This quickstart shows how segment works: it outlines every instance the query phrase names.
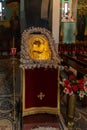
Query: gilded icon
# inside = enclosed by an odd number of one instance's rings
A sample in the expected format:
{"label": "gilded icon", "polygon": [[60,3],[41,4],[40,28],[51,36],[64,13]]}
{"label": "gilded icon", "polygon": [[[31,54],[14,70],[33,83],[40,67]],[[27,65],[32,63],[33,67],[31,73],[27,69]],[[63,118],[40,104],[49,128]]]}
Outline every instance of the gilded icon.
{"label": "gilded icon", "polygon": [[46,36],[45,36],[41,34],[31,34],[28,40],[28,45],[29,55],[31,59],[36,60],[50,60],[51,58],[51,51],[49,46],[49,42]]}

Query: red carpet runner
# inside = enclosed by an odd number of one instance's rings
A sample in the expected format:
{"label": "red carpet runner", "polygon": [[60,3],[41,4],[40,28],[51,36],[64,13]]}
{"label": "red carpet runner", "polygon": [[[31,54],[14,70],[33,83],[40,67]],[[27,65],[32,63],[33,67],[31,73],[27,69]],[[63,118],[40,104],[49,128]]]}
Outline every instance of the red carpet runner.
{"label": "red carpet runner", "polygon": [[29,116],[23,118],[23,130],[31,130],[35,128],[44,127],[48,128],[48,127],[52,128],[50,127],[55,128],[58,130],[66,130],[68,129],[64,126],[63,125],[58,116],[49,114],[38,114]]}

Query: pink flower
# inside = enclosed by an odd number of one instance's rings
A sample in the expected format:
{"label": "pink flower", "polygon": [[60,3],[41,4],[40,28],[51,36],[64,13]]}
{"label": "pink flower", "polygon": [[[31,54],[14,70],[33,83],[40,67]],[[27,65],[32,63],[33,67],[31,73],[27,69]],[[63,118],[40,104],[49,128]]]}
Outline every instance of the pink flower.
{"label": "pink flower", "polygon": [[73,91],[72,90],[69,94],[70,96],[74,95]]}
{"label": "pink flower", "polygon": [[63,91],[64,93],[69,94],[69,89],[65,87]]}
{"label": "pink flower", "polygon": [[87,86],[84,86],[84,89],[87,94]]}
{"label": "pink flower", "polygon": [[80,91],[79,96],[81,98],[83,98],[85,94],[84,91]]}

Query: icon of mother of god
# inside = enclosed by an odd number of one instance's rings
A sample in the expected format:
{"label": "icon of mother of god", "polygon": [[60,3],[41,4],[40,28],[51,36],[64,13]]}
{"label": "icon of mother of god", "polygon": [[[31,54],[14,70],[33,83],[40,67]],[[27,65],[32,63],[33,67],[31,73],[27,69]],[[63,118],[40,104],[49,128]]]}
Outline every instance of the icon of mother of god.
{"label": "icon of mother of god", "polygon": [[29,55],[32,60],[38,60],[36,61],[41,60],[50,60],[51,58],[51,50],[50,49],[49,42],[46,36],[39,34],[41,35],[37,34],[33,34],[29,37],[28,42],[28,47]]}

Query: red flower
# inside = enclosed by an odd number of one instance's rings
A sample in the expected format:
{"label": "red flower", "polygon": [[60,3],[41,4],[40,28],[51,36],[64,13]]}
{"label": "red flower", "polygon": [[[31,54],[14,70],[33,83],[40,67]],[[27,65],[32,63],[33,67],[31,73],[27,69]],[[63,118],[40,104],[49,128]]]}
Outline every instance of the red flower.
{"label": "red flower", "polygon": [[75,79],[75,76],[74,75],[70,75],[69,78],[70,79]]}
{"label": "red flower", "polygon": [[78,84],[84,84],[85,80],[84,79],[80,79],[79,81],[78,79]]}
{"label": "red flower", "polygon": [[76,93],[78,90],[78,89],[77,85],[73,85],[72,88]]}
{"label": "red flower", "polygon": [[69,93],[72,89],[70,85],[69,85],[65,87],[69,89]]}
{"label": "red flower", "polygon": [[85,84],[84,79],[80,79],[79,81],[78,79],[78,87],[80,90],[84,90],[84,82]]}
{"label": "red flower", "polygon": [[69,80],[65,80],[64,82],[65,86],[70,84],[70,81]]}
{"label": "red flower", "polygon": [[84,90],[84,84],[78,84],[78,88],[81,90]]}

